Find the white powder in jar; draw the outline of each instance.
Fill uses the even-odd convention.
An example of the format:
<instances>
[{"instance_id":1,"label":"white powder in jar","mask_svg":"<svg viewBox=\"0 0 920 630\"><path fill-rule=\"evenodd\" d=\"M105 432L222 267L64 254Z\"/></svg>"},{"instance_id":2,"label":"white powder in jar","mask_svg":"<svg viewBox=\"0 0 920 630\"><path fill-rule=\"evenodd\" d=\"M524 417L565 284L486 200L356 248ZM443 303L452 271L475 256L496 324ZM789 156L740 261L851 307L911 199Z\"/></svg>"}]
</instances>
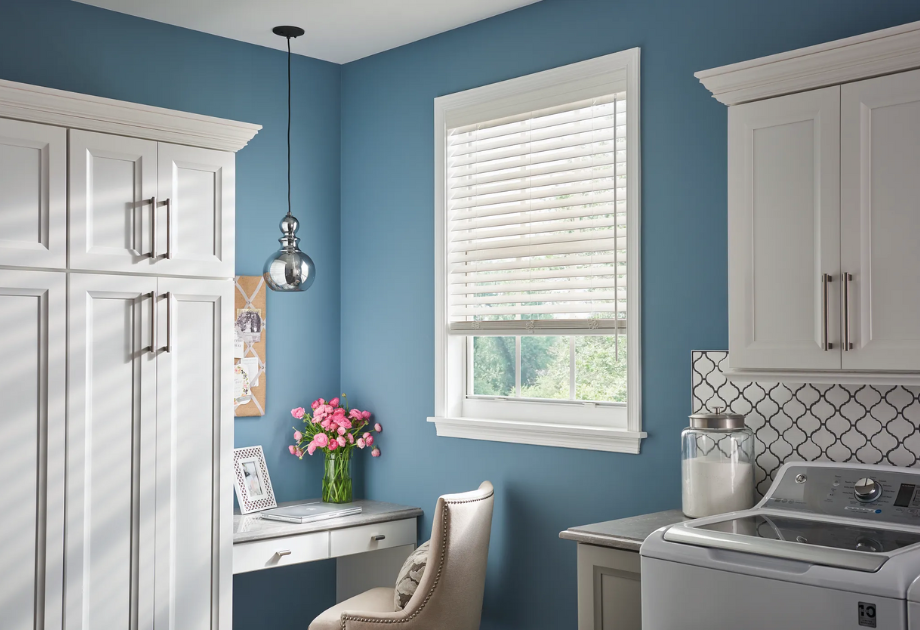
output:
<instances>
[{"instance_id":1,"label":"white powder in jar","mask_svg":"<svg viewBox=\"0 0 920 630\"><path fill-rule=\"evenodd\" d=\"M686 516L696 518L740 510L747 509L753 506L753 466L749 463L726 461L712 461L699 458L683 460L682 472L683 482L682 498L683 512Z\"/></svg>"}]
</instances>

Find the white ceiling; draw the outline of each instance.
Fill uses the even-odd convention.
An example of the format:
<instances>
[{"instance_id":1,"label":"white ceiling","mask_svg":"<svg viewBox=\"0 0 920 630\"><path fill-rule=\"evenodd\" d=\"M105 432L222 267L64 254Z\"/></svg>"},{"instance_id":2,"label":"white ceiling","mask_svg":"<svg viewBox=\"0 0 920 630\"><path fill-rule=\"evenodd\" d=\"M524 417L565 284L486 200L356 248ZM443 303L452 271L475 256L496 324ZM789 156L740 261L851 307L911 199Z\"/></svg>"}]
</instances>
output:
<instances>
[{"instance_id":1,"label":"white ceiling","mask_svg":"<svg viewBox=\"0 0 920 630\"><path fill-rule=\"evenodd\" d=\"M307 35L291 41L294 53L338 63L346 63L540 1L533 0L74 0L87 4L139 17L281 50L286 50L286 40L271 33L272 26L293 25L303 27Z\"/></svg>"}]
</instances>

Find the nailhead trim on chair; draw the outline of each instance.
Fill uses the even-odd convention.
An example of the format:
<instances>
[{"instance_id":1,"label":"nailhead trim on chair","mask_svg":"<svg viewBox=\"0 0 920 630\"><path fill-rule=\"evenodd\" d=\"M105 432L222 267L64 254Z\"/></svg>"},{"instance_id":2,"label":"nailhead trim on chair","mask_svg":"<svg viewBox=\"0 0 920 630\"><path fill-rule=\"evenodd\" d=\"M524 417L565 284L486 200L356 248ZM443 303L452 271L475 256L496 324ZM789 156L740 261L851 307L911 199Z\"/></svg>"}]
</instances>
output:
<instances>
[{"instance_id":1,"label":"nailhead trim on chair","mask_svg":"<svg viewBox=\"0 0 920 630\"><path fill-rule=\"evenodd\" d=\"M342 615L341 624L342 630L347 630L346 625L347 621L355 621L369 623L386 624L407 623L418 615L425 607L432 596L439 583L444 563L447 546L449 542L449 510L444 510L443 515L443 524L445 544L442 548L435 580L421 605L410 615L404 619L379 619ZM477 502L485 500L494 496L494 491L488 495L475 499L445 501L445 505L461 504Z\"/></svg>"}]
</instances>

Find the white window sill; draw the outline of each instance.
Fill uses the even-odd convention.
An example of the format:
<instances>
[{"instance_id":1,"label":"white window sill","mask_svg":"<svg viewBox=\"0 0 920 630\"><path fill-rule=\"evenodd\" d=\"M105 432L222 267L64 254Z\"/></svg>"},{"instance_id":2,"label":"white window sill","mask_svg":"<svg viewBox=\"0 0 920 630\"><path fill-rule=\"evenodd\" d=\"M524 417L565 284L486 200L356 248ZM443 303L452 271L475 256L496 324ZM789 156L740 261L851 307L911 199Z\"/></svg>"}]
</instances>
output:
<instances>
[{"instance_id":1,"label":"white window sill","mask_svg":"<svg viewBox=\"0 0 920 630\"><path fill-rule=\"evenodd\" d=\"M530 422L447 417L429 417L427 421L435 424L438 436L558 447L624 453L639 454L641 441L648 433L621 429L579 425Z\"/></svg>"}]
</instances>

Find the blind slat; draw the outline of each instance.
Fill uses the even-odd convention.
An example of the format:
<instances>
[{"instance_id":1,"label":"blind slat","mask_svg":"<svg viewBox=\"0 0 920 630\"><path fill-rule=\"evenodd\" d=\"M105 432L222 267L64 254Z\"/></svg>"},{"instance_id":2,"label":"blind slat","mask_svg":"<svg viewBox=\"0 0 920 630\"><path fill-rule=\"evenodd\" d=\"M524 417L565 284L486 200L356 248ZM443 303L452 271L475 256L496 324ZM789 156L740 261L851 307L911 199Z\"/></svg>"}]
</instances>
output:
<instances>
[{"instance_id":1,"label":"blind slat","mask_svg":"<svg viewBox=\"0 0 920 630\"><path fill-rule=\"evenodd\" d=\"M606 303L592 302L542 305L508 306L491 307L487 306L457 306L451 308L451 314L458 317L477 316L522 315L551 314L576 314L593 315L599 313L613 313L616 306L616 312L626 312L625 302L616 303L612 302Z\"/></svg>"},{"instance_id":2,"label":"blind slat","mask_svg":"<svg viewBox=\"0 0 920 630\"><path fill-rule=\"evenodd\" d=\"M526 259L522 258L498 261L476 262L464 262L450 265L450 274L466 274L480 272L486 273L496 271L537 269L549 267L557 267L574 266L577 271L581 265L602 264L626 261L625 251L581 256L573 255L555 259Z\"/></svg>"},{"instance_id":3,"label":"blind slat","mask_svg":"<svg viewBox=\"0 0 920 630\"><path fill-rule=\"evenodd\" d=\"M626 211L625 200L621 200L615 190L605 190L561 199L557 198L529 199L511 203L454 210L449 211L449 217L451 225L457 220L491 217L524 212L544 210L552 210L575 206L581 206L613 202L619 204L617 211Z\"/></svg>"},{"instance_id":4,"label":"blind slat","mask_svg":"<svg viewBox=\"0 0 920 630\"><path fill-rule=\"evenodd\" d=\"M573 170L582 170L615 165L616 156L615 152L609 151L588 154L581 159L555 160L543 163L527 164L516 167L502 166L500 169L460 175L456 175L450 179L450 189L467 188L515 179L535 178Z\"/></svg>"},{"instance_id":5,"label":"blind slat","mask_svg":"<svg viewBox=\"0 0 920 630\"><path fill-rule=\"evenodd\" d=\"M559 304L567 302L587 302L596 303L604 301L613 301L625 299L626 291L624 286L623 290L583 292L575 291L568 291L546 294L527 294L521 293L513 295L502 294L483 297L457 296L452 299L452 308L461 308L468 305L529 304Z\"/></svg>"},{"instance_id":6,"label":"blind slat","mask_svg":"<svg viewBox=\"0 0 920 630\"><path fill-rule=\"evenodd\" d=\"M504 283L520 282L532 280L548 280L564 278L568 281L580 281L584 278L592 278L598 276L626 276L626 265L622 264L616 265L609 264L590 267L580 267L576 269L560 268L536 268L532 269L479 273L452 273L450 279L451 293L463 293L468 292L463 288L469 285L475 286L483 282Z\"/></svg>"},{"instance_id":7,"label":"blind slat","mask_svg":"<svg viewBox=\"0 0 920 630\"><path fill-rule=\"evenodd\" d=\"M626 215L612 215L604 218L577 220L545 221L512 225L508 227L498 228L491 227L487 228L459 229L451 234L451 249L454 250L464 247L463 243L478 240L541 234L562 233L579 230L593 230L626 225Z\"/></svg>"},{"instance_id":8,"label":"blind slat","mask_svg":"<svg viewBox=\"0 0 920 630\"><path fill-rule=\"evenodd\" d=\"M626 128L615 130L611 128L603 130L547 139L536 142L520 143L492 149L488 151L476 152L458 152L448 154L448 163L450 167L465 165L475 162L481 162L576 147L599 143L613 144L620 150L620 140L626 141Z\"/></svg>"},{"instance_id":9,"label":"blind slat","mask_svg":"<svg viewBox=\"0 0 920 630\"><path fill-rule=\"evenodd\" d=\"M451 233L461 233L471 230L481 230L512 225L516 226L525 225L538 225L542 223L593 217L616 216L619 225L625 225L626 221L625 208L621 211L612 203L572 206L565 210L559 209L553 209L549 211L535 211L523 210L517 213L481 218L459 220L450 227Z\"/></svg>"},{"instance_id":10,"label":"blind slat","mask_svg":"<svg viewBox=\"0 0 920 630\"><path fill-rule=\"evenodd\" d=\"M463 285L451 285L450 293L458 296L488 294L496 293L501 294L542 291L561 291L581 289L610 289L621 288L625 289L626 283L624 278L615 279L613 274L599 276L589 280L542 281L538 280L482 285L467 284Z\"/></svg>"},{"instance_id":11,"label":"blind slat","mask_svg":"<svg viewBox=\"0 0 920 630\"><path fill-rule=\"evenodd\" d=\"M451 190L450 199L456 200L519 190L526 190L531 191L530 198L543 192L543 187L582 182L592 182L596 180L608 180L616 175L615 167L611 164L607 166L578 168L571 168L550 174L512 178L487 184L471 186L459 186ZM612 189L616 187L612 181L608 181L603 185L594 186L594 188Z\"/></svg>"},{"instance_id":12,"label":"blind slat","mask_svg":"<svg viewBox=\"0 0 920 630\"><path fill-rule=\"evenodd\" d=\"M615 190L616 195L626 197L625 177L623 182L614 183L610 181L597 183L593 180L579 181L553 186L520 190L521 189L495 194L470 197L462 199L449 201L449 211L487 206L494 206L506 203L528 200L546 200L563 196L607 190Z\"/></svg>"},{"instance_id":13,"label":"blind slat","mask_svg":"<svg viewBox=\"0 0 920 630\"><path fill-rule=\"evenodd\" d=\"M470 261L501 260L512 258L543 256L555 256L590 251L614 251L626 248L625 238L621 239L613 238L595 238L570 242L515 246L497 248L464 252L450 253L448 257L449 262L465 262Z\"/></svg>"}]
</instances>

